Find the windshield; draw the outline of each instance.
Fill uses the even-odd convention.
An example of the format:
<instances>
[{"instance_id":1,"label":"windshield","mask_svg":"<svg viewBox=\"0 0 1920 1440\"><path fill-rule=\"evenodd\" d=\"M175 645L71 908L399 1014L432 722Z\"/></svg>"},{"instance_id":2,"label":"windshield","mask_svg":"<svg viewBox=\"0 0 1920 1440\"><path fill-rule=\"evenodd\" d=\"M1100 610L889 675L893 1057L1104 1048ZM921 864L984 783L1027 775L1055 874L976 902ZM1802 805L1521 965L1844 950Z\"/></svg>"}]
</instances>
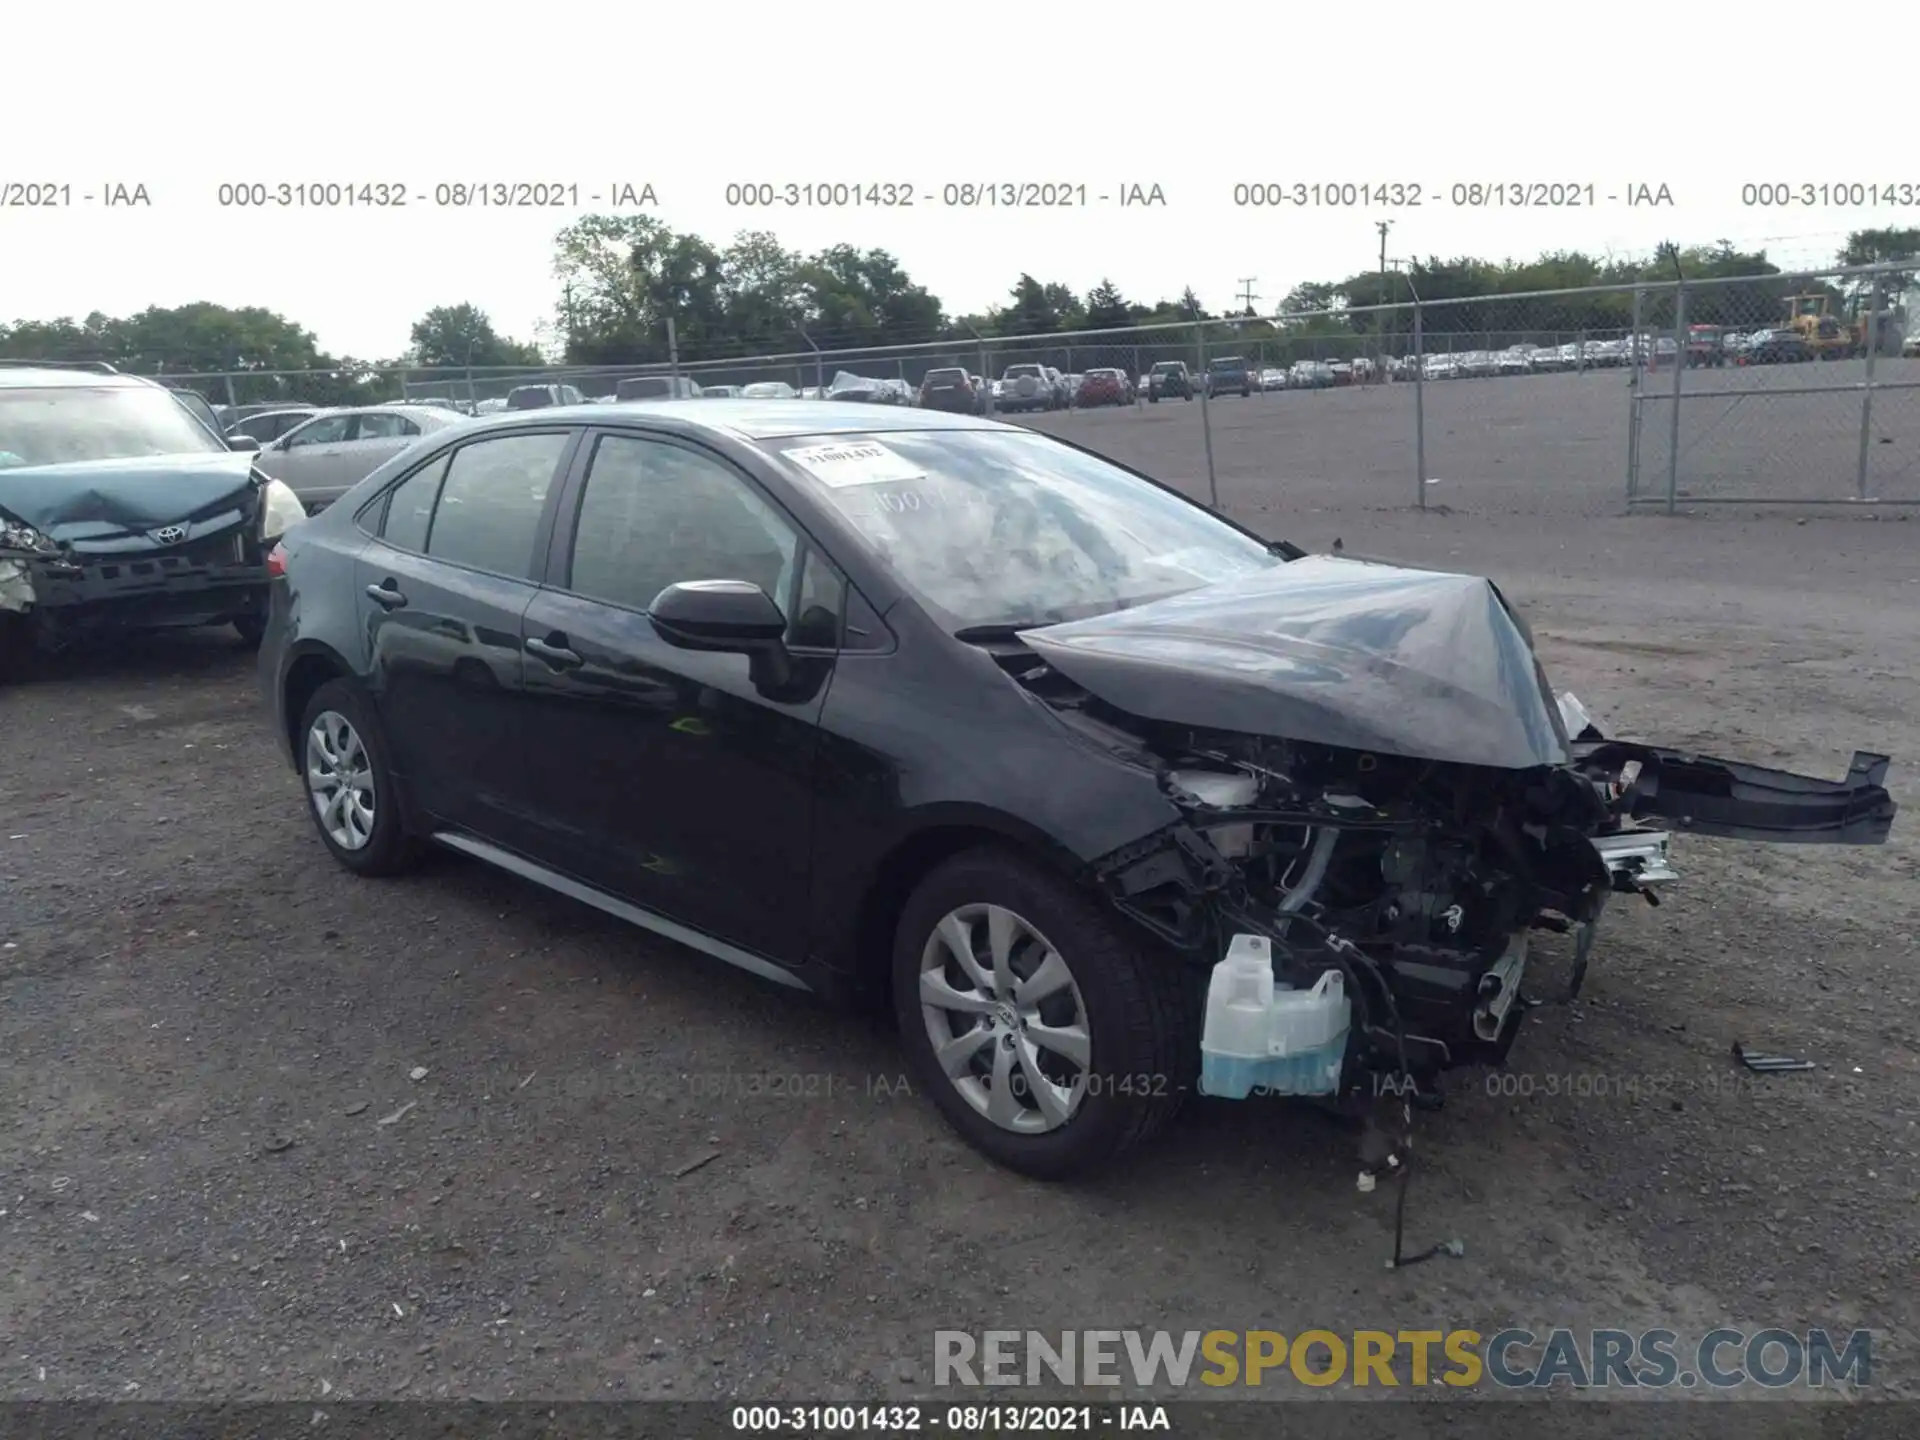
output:
<instances>
[{"instance_id":1,"label":"windshield","mask_svg":"<svg viewBox=\"0 0 1920 1440\"><path fill-rule=\"evenodd\" d=\"M1179 373L1183 367L1182 362L1157 362L1153 368L1153 373L1166 375Z\"/></svg>"},{"instance_id":2,"label":"windshield","mask_svg":"<svg viewBox=\"0 0 1920 1440\"><path fill-rule=\"evenodd\" d=\"M616 387L616 399L624 400L670 397L675 389L671 377L638 377L621 380Z\"/></svg>"},{"instance_id":3,"label":"windshield","mask_svg":"<svg viewBox=\"0 0 1920 1440\"><path fill-rule=\"evenodd\" d=\"M777 441L780 452L866 538L876 557L953 628L1049 623L1123 608L1284 563L1266 545L1193 504L1101 459L1032 432L958 430L897 432L877 436L809 437Z\"/></svg>"},{"instance_id":4,"label":"windshield","mask_svg":"<svg viewBox=\"0 0 1920 1440\"><path fill-rule=\"evenodd\" d=\"M1005 378L1012 379L1031 377L1038 378L1043 376L1042 367L1036 364L1016 364L1008 367L1005 373Z\"/></svg>"},{"instance_id":5,"label":"windshield","mask_svg":"<svg viewBox=\"0 0 1920 1440\"><path fill-rule=\"evenodd\" d=\"M162 455L225 452L225 446L165 391L144 386L0 388L0 467L51 464Z\"/></svg>"},{"instance_id":6,"label":"windshield","mask_svg":"<svg viewBox=\"0 0 1920 1440\"><path fill-rule=\"evenodd\" d=\"M1224 357L1211 361L1213 368L1224 370L1237 370L1245 368L1245 361L1239 357Z\"/></svg>"}]
</instances>

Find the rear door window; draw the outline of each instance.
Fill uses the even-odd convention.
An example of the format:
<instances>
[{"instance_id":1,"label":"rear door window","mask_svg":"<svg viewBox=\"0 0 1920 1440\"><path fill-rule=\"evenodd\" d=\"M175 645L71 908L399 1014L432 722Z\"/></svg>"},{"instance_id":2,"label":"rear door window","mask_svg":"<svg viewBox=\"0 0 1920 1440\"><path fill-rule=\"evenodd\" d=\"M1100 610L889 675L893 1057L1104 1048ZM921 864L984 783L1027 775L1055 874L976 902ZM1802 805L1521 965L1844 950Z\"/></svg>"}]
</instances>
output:
<instances>
[{"instance_id":1,"label":"rear door window","mask_svg":"<svg viewBox=\"0 0 1920 1440\"><path fill-rule=\"evenodd\" d=\"M425 553L438 559L514 578L531 577L535 542L556 471L572 437L564 431L486 438L463 446L453 452L429 528Z\"/></svg>"},{"instance_id":2,"label":"rear door window","mask_svg":"<svg viewBox=\"0 0 1920 1440\"><path fill-rule=\"evenodd\" d=\"M389 494L382 537L387 543L401 549L417 553L425 552L435 503L451 457L444 456L419 470L398 485Z\"/></svg>"},{"instance_id":3,"label":"rear door window","mask_svg":"<svg viewBox=\"0 0 1920 1440\"><path fill-rule=\"evenodd\" d=\"M400 415L388 413L359 415L354 436L355 440L391 439L418 435L421 431L414 421Z\"/></svg>"}]
</instances>

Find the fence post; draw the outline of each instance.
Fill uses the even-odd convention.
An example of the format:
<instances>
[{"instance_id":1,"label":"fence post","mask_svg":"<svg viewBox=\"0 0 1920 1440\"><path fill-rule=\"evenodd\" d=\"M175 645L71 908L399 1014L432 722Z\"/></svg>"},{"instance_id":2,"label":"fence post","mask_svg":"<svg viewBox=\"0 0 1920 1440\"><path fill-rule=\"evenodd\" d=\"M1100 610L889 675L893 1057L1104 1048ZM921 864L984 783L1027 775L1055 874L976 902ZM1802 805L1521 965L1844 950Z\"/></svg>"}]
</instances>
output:
<instances>
[{"instance_id":1,"label":"fence post","mask_svg":"<svg viewBox=\"0 0 1920 1440\"><path fill-rule=\"evenodd\" d=\"M1865 366L1856 487L1856 500L1863 502L1868 500L1871 433L1877 352L1879 348L1881 320L1881 299L1880 276L1874 275L1867 327Z\"/></svg>"},{"instance_id":2,"label":"fence post","mask_svg":"<svg viewBox=\"0 0 1920 1440\"><path fill-rule=\"evenodd\" d=\"M1133 358L1132 371L1134 379L1135 406L1137 413L1143 411L1145 400L1144 393L1147 378L1141 369L1141 349L1137 343L1133 348Z\"/></svg>"},{"instance_id":3,"label":"fence post","mask_svg":"<svg viewBox=\"0 0 1920 1440\"><path fill-rule=\"evenodd\" d=\"M672 316L667 316L666 322L669 357L670 376L675 380L674 390L678 389L677 382L679 375L679 361L675 321Z\"/></svg>"},{"instance_id":4,"label":"fence post","mask_svg":"<svg viewBox=\"0 0 1920 1440\"><path fill-rule=\"evenodd\" d=\"M1673 412L1669 418L1670 448L1666 497L1666 514L1676 514L1681 424L1681 411L1686 365L1686 333L1687 297L1685 283L1676 284L1674 321L1675 355L1672 400Z\"/></svg>"},{"instance_id":5,"label":"fence post","mask_svg":"<svg viewBox=\"0 0 1920 1440\"><path fill-rule=\"evenodd\" d=\"M1210 506L1217 512L1219 508L1217 481L1210 423L1210 404L1205 380L1207 357L1204 321L1195 326L1197 354L1200 364L1200 382L1202 386L1202 417Z\"/></svg>"},{"instance_id":6,"label":"fence post","mask_svg":"<svg viewBox=\"0 0 1920 1440\"><path fill-rule=\"evenodd\" d=\"M817 391L815 399L824 398L824 362L820 348L811 338L804 325L798 330L803 339L815 355L816 383ZM801 369L802 384L799 388L804 392L804 368Z\"/></svg>"},{"instance_id":7,"label":"fence post","mask_svg":"<svg viewBox=\"0 0 1920 1440\"><path fill-rule=\"evenodd\" d=\"M238 405L233 377L230 373L223 377L228 407L237 410Z\"/></svg>"},{"instance_id":8,"label":"fence post","mask_svg":"<svg viewBox=\"0 0 1920 1440\"><path fill-rule=\"evenodd\" d=\"M1416 468L1416 492L1417 506L1424 511L1426 507L1426 467L1424 421L1424 354L1423 308L1416 298L1414 305L1412 340L1415 384L1414 396Z\"/></svg>"},{"instance_id":9,"label":"fence post","mask_svg":"<svg viewBox=\"0 0 1920 1440\"><path fill-rule=\"evenodd\" d=\"M1630 509L1637 496L1639 473L1640 447L1639 440L1642 421L1642 409L1639 385L1639 353L1636 339L1631 345L1628 354L1629 375L1627 388L1629 419L1627 466L1627 501ZM1642 322L1644 291L1636 288L1633 294L1629 334L1637 336Z\"/></svg>"}]
</instances>

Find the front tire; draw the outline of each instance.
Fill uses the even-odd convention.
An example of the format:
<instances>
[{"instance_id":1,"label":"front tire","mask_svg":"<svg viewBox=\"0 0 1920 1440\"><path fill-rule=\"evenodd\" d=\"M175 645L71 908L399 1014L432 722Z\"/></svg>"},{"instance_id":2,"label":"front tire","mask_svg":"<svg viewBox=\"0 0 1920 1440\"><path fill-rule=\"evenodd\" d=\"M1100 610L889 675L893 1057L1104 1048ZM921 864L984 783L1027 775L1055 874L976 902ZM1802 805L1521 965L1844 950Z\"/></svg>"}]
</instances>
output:
<instances>
[{"instance_id":1,"label":"front tire","mask_svg":"<svg viewBox=\"0 0 1920 1440\"><path fill-rule=\"evenodd\" d=\"M257 614L241 616L232 623L244 646L250 649L257 649L263 641L266 627L266 620L264 616Z\"/></svg>"},{"instance_id":2,"label":"front tire","mask_svg":"<svg viewBox=\"0 0 1920 1440\"><path fill-rule=\"evenodd\" d=\"M327 849L341 866L362 876L385 876L403 872L419 858L419 845L406 830L399 787L373 706L359 687L342 678L323 683L310 699L301 718L296 751L309 816Z\"/></svg>"},{"instance_id":3,"label":"front tire","mask_svg":"<svg viewBox=\"0 0 1920 1440\"><path fill-rule=\"evenodd\" d=\"M1194 1085L1198 1062L1199 981L1175 959L1074 887L1007 851L989 847L959 855L930 872L910 897L895 937L892 978L895 1007L908 1069L967 1143L1004 1167L1037 1179L1060 1180L1098 1172L1166 1125Z\"/></svg>"}]
</instances>

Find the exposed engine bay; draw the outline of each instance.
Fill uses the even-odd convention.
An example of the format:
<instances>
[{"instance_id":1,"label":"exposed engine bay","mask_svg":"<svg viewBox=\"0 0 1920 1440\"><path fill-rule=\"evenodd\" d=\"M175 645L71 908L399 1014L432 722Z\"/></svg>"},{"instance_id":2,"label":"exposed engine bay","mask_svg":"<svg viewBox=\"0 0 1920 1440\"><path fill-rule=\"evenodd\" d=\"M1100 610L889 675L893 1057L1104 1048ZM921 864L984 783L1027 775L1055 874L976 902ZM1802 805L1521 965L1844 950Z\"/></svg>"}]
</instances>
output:
<instances>
[{"instance_id":1,"label":"exposed engine bay","mask_svg":"<svg viewBox=\"0 0 1920 1440\"><path fill-rule=\"evenodd\" d=\"M1370 1116L1361 1182L1404 1163L1414 1109L1440 1104L1439 1076L1455 1066L1504 1063L1535 995L1527 993L1530 942L1542 931L1571 935L1574 953L1566 994L1580 992L1605 906L1618 894L1658 904L1673 831L1756 842L1882 844L1897 810L1884 785L1888 757L1856 752L1846 777L1833 781L1604 736L1575 697L1553 694L1525 623L1487 579L1301 554L1276 568L1088 618L994 634L986 647L1003 671L1083 742L1157 777L1173 820L1092 863L1093 879L1111 903L1192 966L1207 998L1199 1088L1236 1099L1284 1079L1280 1093L1317 1095ZM1389 1107L1400 1117L1382 1132L1377 1117Z\"/></svg>"},{"instance_id":2,"label":"exposed engine bay","mask_svg":"<svg viewBox=\"0 0 1920 1440\"><path fill-rule=\"evenodd\" d=\"M1196 961L1218 959L1233 933L1270 937L1278 980L1304 989L1332 964L1343 971L1357 1011L1347 1086L1367 1086L1367 1071L1405 1072L1421 1085L1447 1067L1503 1061L1525 1009L1519 1000L1531 931L1574 933L1583 964L1604 905L1615 892L1658 899L1653 887L1674 874L1666 862L1667 833L1634 823L1629 795L1640 766L1629 759L1616 774L1602 765L1510 772L1140 722L1113 714L1094 697L1082 696L1061 708L1069 723L1160 771L1167 794L1190 818L1103 863L1100 876L1116 906Z\"/></svg>"},{"instance_id":3,"label":"exposed engine bay","mask_svg":"<svg viewBox=\"0 0 1920 1440\"><path fill-rule=\"evenodd\" d=\"M1657 906L1661 883L1679 878L1669 862L1671 829L1743 840L1872 844L1887 839L1895 807L1883 786L1888 758L1858 753L1845 780L1834 782L1603 737L1575 696L1558 696L1554 717L1568 758L1563 764L1499 768L1157 722L1117 709L1015 642L995 655L1004 669L1084 740L1156 773L1182 820L1102 859L1096 878L1114 905L1200 968L1217 963L1236 934L1268 938L1277 984L1305 990L1331 967L1341 971L1353 1013L1339 1084L1340 1098L1360 1106L1386 1092L1411 1094L1414 1104L1438 1105L1440 1073L1457 1066L1504 1063L1533 997L1526 995L1530 939L1543 930L1572 936L1575 959L1565 998L1582 988L1603 910L1615 895L1632 895Z\"/></svg>"}]
</instances>

